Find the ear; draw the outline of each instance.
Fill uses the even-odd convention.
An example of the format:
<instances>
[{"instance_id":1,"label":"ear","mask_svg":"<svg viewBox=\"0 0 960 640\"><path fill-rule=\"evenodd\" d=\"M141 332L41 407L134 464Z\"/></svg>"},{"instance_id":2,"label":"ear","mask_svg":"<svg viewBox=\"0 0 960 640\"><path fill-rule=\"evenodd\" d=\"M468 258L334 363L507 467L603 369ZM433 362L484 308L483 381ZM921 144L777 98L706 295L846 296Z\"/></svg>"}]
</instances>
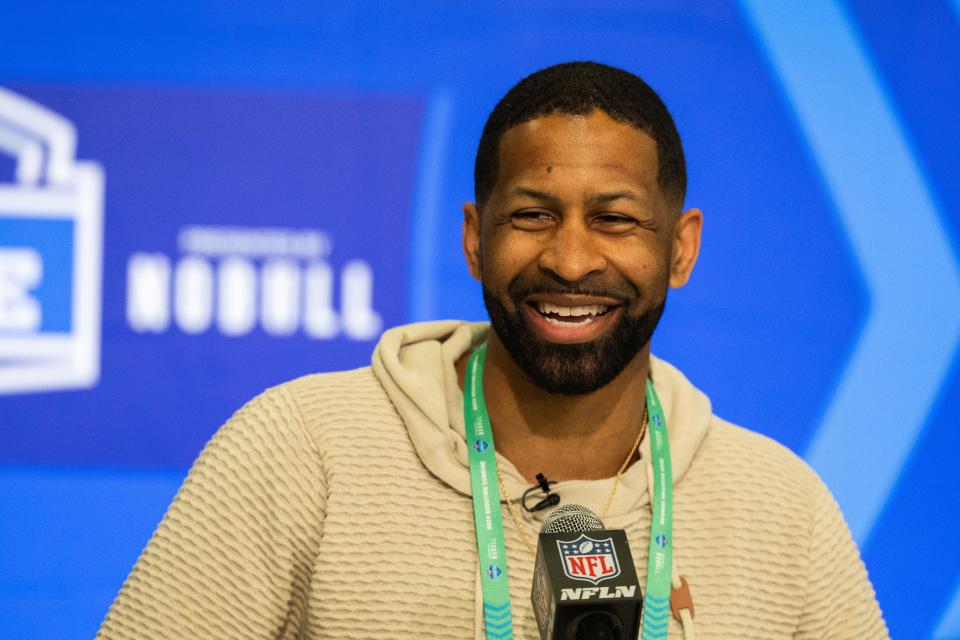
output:
<instances>
[{"instance_id":1,"label":"ear","mask_svg":"<svg viewBox=\"0 0 960 640\"><path fill-rule=\"evenodd\" d=\"M683 213L677 222L674 229L669 282L670 287L677 288L686 284L693 270L699 254L703 219L703 214L699 209L693 208Z\"/></svg>"},{"instance_id":2,"label":"ear","mask_svg":"<svg viewBox=\"0 0 960 640\"><path fill-rule=\"evenodd\" d=\"M462 237L463 249L470 273L477 281L482 281L482 266L480 242L481 235L479 211L474 203L468 201L462 206L464 215Z\"/></svg>"}]
</instances>

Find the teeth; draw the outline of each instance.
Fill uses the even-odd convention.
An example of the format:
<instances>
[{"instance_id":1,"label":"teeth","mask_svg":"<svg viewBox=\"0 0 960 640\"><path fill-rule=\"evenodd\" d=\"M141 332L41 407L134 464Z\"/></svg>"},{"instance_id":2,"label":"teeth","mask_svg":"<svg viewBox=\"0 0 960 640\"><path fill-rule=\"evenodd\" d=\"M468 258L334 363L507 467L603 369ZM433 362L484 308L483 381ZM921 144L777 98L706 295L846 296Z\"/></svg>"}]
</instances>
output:
<instances>
[{"instance_id":1,"label":"teeth","mask_svg":"<svg viewBox=\"0 0 960 640\"><path fill-rule=\"evenodd\" d=\"M567 322L563 322L554 318L550 317L545 317L545 320L550 323L557 325L562 325L569 326L573 323ZM592 323L595 319L591 317L588 317L579 322L580 325L586 325Z\"/></svg>"},{"instance_id":2,"label":"teeth","mask_svg":"<svg viewBox=\"0 0 960 640\"><path fill-rule=\"evenodd\" d=\"M548 302L538 302L538 308L541 314L555 314L562 317L575 316L594 316L606 313L608 307L604 305L589 305L570 307L559 306Z\"/></svg>"}]
</instances>

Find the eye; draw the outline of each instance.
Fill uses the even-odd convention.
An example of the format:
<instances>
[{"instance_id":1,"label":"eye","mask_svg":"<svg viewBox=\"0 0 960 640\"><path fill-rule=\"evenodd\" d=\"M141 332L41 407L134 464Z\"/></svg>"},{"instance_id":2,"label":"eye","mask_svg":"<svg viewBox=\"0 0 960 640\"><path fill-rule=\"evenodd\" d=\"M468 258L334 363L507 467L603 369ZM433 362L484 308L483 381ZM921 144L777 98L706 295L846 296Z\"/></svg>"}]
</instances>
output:
<instances>
[{"instance_id":1,"label":"eye","mask_svg":"<svg viewBox=\"0 0 960 640\"><path fill-rule=\"evenodd\" d=\"M625 233L635 228L638 223L634 218L622 214L610 213L597 214L593 219L594 225L603 231L610 233Z\"/></svg>"},{"instance_id":2,"label":"eye","mask_svg":"<svg viewBox=\"0 0 960 640\"><path fill-rule=\"evenodd\" d=\"M523 210L515 212L511 216L512 225L516 228L526 230L539 230L547 228L553 224L555 220L554 215L548 211L535 209L533 210Z\"/></svg>"}]
</instances>

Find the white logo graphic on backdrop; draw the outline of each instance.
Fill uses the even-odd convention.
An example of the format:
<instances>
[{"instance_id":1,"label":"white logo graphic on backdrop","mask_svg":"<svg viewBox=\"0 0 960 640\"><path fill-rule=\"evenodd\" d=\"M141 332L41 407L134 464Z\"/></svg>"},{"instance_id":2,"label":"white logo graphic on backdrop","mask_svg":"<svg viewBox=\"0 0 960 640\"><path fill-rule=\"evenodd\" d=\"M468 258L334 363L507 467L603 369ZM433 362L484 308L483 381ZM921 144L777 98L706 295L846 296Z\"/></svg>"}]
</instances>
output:
<instances>
[{"instance_id":1,"label":"white logo graphic on backdrop","mask_svg":"<svg viewBox=\"0 0 960 640\"><path fill-rule=\"evenodd\" d=\"M11 156L15 166L12 182L0 184L0 393L10 393L92 387L98 382L100 363L100 311L103 217L103 172L96 163L75 161L76 129L66 118L0 86L0 154Z\"/></svg>"},{"instance_id":2,"label":"white logo graphic on backdrop","mask_svg":"<svg viewBox=\"0 0 960 640\"><path fill-rule=\"evenodd\" d=\"M214 328L225 336L244 336L259 325L268 336L285 337L302 330L303 334L314 339L332 339L342 335L353 340L368 340L377 336L382 328L382 318L373 308L373 272L369 264L361 260L350 260L337 274L326 260L333 247L328 235L318 230L263 227L226 227L190 225L181 229L178 236L178 256L172 257L164 253L137 252L129 258L127 277L127 320L133 330L140 333L164 333L174 326L186 334L200 334ZM334 285L339 285L339 309L335 308Z\"/></svg>"}]
</instances>

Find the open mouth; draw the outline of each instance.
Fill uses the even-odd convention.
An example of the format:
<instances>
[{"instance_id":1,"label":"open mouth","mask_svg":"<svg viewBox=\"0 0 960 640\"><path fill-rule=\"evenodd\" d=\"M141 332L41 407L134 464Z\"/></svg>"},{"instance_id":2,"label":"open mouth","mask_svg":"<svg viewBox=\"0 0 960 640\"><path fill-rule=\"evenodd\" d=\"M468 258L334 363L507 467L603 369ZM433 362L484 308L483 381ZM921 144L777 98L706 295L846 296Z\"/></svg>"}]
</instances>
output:
<instances>
[{"instance_id":1,"label":"open mouth","mask_svg":"<svg viewBox=\"0 0 960 640\"><path fill-rule=\"evenodd\" d=\"M531 302L530 306L536 310L547 322L559 326L585 325L592 323L598 318L608 313L611 307L604 305L561 306L548 302Z\"/></svg>"}]
</instances>

